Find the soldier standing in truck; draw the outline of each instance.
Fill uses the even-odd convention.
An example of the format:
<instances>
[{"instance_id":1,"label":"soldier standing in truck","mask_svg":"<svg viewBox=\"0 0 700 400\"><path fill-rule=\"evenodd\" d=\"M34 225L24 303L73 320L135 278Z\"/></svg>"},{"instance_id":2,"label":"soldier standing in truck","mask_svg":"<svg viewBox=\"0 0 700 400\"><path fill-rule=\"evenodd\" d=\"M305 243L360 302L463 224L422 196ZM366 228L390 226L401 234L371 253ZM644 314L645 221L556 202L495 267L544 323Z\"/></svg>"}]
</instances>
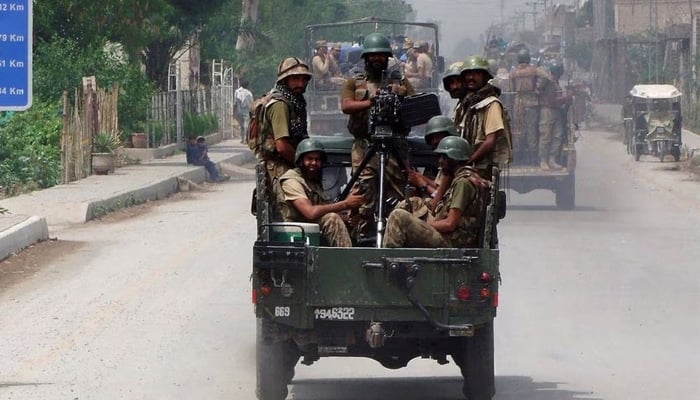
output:
<instances>
[{"instance_id":1,"label":"soldier standing in truck","mask_svg":"<svg viewBox=\"0 0 700 400\"><path fill-rule=\"evenodd\" d=\"M510 73L509 78L511 92L516 92L514 111L514 116L516 123L514 127L515 132L520 135L522 142L518 148L524 150L519 156L523 158L524 164L533 165L539 161L538 152L539 131L538 126L540 103L540 94L546 85L549 78L545 72L530 63L531 59L530 52L526 49L521 49L517 54L517 60L518 64L515 70Z\"/></svg>"},{"instance_id":2,"label":"soldier standing in truck","mask_svg":"<svg viewBox=\"0 0 700 400\"><path fill-rule=\"evenodd\" d=\"M559 81L564 70L560 62L552 61L548 66L551 77L542 94L542 101L539 126L540 130L539 153L540 159L539 164L541 169L545 171L554 170L560 170L564 168L557 162L561 148L563 139L564 127L567 122L563 109L565 105L570 105L572 101L572 96L564 92L559 84Z\"/></svg>"},{"instance_id":3,"label":"soldier standing in truck","mask_svg":"<svg viewBox=\"0 0 700 400\"><path fill-rule=\"evenodd\" d=\"M348 130L354 137L351 153L352 170L354 174L364 159L367 152L373 142L369 128L369 111L372 104L373 98L383 85L388 86L392 93L402 96L414 94L413 86L404 78L393 81L382 81L389 65L389 58L393 56L389 40L384 36L378 33L372 33L365 38L363 50L361 56L365 64L365 71L345 81L342 93L342 112L349 115ZM401 164L405 162L408 151L407 145L404 137L397 136L393 140L393 145L404 159L398 160L393 156L388 157L386 168L386 198L404 199L406 179L406 172L402 170ZM359 210L360 217L367 222L373 218L377 190L376 177L379 170L379 155L376 153L360 173L359 183L364 185L367 189L365 194L366 202Z\"/></svg>"},{"instance_id":4,"label":"soldier standing in truck","mask_svg":"<svg viewBox=\"0 0 700 400\"><path fill-rule=\"evenodd\" d=\"M283 60L279 65L276 85L271 94L271 98L265 106L265 116L262 128L262 142L257 154L264 164L267 173L268 183L273 192L277 189L276 182L286 171L294 167L296 147L303 139L308 138L306 101L304 97L304 93L312 75L307 65L298 58L290 57Z\"/></svg>"},{"instance_id":5,"label":"soldier standing in truck","mask_svg":"<svg viewBox=\"0 0 700 400\"><path fill-rule=\"evenodd\" d=\"M512 146L510 134L510 126L503 107L498 97L501 91L487 82L493 78L489 70L489 63L481 56L472 56L464 62L461 74L466 86L467 94L462 101L463 114L462 118L458 123L458 131L461 137L466 138L474 150L469 159L469 163L476 168L484 179L492 179L492 167L509 163L512 158Z\"/></svg>"}]
</instances>

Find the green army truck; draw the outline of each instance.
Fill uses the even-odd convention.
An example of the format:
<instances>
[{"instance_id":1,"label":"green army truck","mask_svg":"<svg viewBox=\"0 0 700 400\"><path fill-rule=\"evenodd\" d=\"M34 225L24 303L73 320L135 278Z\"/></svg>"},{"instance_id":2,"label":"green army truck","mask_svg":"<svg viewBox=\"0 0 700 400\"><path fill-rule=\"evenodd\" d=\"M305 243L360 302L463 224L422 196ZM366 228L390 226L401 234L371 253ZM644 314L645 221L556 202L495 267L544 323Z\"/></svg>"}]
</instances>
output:
<instances>
[{"instance_id":1,"label":"green army truck","mask_svg":"<svg viewBox=\"0 0 700 400\"><path fill-rule=\"evenodd\" d=\"M519 193L526 193L538 189L550 190L554 193L556 207L561 210L573 210L575 206L575 174L577 159L575 144L577 137L577 132L571 127L569 115L569 111L562 111L566 115L562 143L557 162L564 168L560 169L542 170L539 165L538 160L524 158L526 143L524 135L517 131L513 131L514 145L514 160L505 172L506 180L506 187ZM509 110L511 121L517 125L519 116L514 106L516 93L512 92L502 91L500 98L505 108Z\"/></svg>"},{"instance_id":2,"label":"green army truck","mask_svg":"<svg viewBox=\"0 0 700 400\"><path fill-rule=\"evenodd\" d=\"M404 367L416 357L435 360L439 364L449 364L448 356L458 366L464 379L463 392L469 400L488 400L494 396L494 339L493 322L497 311L500 279L498 250L490 246L492 234L498 215L494 200L498 189L496 181L486 208L479 248L383 248L359 243L350 248L327 247L308 224L283 223L272 221L272 202L267 193L264 170L258 166L257 182L250 211L257 217L257 237L253 250L252 295L257 323L257 396L259 400L285 400L297 363L311 365L322 357L364 357L374 359L386 368L395 369ZM351 137L319 136L327 155L324 173L324 187L339 191L339 183L350 167ZM409 138L412 164L421 167L436 164L435 156L421 138Z\"/></svg>"},{"instance_id":3,"label":"green army truck","mask_svg":"<svg viewBox=\"0 0 700 400\"><path fill-rule=\"evenodd\" d=\"M428 48L434 65L433 74L426 87L416 88L417 92L438 94L442 83L439 74L444 71L444 58L440 54L438 27L436 23L397 21L376 17L367 17L355 20L311 25L306 27L305 37L307 65L313 69L313 59L319 41L325 41L329 51L336 50L338 68L335 75L322 78L316 77L310 81L306 95L310 135L337 136L349 135L347 128L348 118L341 110L342 101L341 94L345 80L354 78L357 73L364 71L364 63L361 57L365 37L376 32L383 34L391 41L395 58L391 62L390 69L399 71L405 59L405 51L408 44L424 43Z\"/></svg>"}]
</instances>

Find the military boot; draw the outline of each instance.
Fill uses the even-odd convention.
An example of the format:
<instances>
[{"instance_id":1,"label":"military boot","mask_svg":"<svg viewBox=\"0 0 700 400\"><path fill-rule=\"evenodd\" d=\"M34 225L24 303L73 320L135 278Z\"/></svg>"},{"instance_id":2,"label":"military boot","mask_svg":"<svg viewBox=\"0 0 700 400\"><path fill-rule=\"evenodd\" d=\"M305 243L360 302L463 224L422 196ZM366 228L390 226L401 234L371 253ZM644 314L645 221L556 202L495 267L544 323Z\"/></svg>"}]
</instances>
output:
<instances>
[{"instance_id":1,"label":"military boot","mask_svg":"<svg viewBox=\"0 0 700 400\"><path fill-rule=\"evenodd\" d=\"M564 167L560 165L556 162L555 158L550 156L548 162L549 168L557 170L564 169Z\"/></svg>"}]
</instances>

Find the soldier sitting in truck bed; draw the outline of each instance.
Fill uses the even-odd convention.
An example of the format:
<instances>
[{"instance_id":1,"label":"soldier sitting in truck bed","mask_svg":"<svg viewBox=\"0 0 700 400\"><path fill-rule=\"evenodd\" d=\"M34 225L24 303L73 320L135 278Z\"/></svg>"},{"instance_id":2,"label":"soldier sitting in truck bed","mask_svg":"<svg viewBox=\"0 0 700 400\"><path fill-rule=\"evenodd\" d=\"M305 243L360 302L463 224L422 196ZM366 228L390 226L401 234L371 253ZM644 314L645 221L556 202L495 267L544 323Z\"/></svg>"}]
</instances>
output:
<instances>
[{"instance_id":1,"label":"soldier sitting in truck bed","mask_svg":"<svg viewBox=\"0 0 700 400\"><path fill-rule=\"evenodd\" d=\"M476 247L481 219L481 215L484 207L485 192L470 182L469 176L477 173L466 164L472 152L472 148L465 139L454 136L447 136L440 142L435 152L440 154L440 164L446 175L451 177L447 183L449 187L435 209L435 218L425 222L403 209L394 209L389 216L383 243L384 247L446 248L451 247Z\"/></svg>"},{"instance_id":2,"label":"soldier sitting in truck bed","mask_svg":"<svg viewBox=\"0 0 700 400\"><path fill-rule=\"evenodd\" d=\"M330 203L323 197L323 188L321 183L323 164L326 158L323 145L316 139L303 139L297 147L295 158L296 168L288 170L279 180L281 188L278 192L282 198L278 199L280 209L285 222L314 222L319 224L322 237L333 247L352 247L352 242L348 230L338 212L359 207L364 201L363 195L351 193L344 200L334 203Z\"/></svg>"}]
</instances>

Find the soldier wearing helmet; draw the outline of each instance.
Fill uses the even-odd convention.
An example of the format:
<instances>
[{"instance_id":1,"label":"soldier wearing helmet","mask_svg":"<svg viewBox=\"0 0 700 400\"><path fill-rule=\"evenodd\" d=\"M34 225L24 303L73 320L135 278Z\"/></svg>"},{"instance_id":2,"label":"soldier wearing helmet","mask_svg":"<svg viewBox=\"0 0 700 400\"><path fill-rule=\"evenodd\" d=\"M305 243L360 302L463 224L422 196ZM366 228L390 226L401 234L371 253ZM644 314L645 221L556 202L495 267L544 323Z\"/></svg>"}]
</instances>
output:
<instances>
[{"instance_id":1,"label":"soldier wearing helmet","mask_svg":"<svg viewBox=\"0 0 700 400\"><path fill-rule=\"evenodd\" d=\"M399 208L393 210L389 216L383 243L384 247L409 247L424 248L455 247L472 247L476 246L481 213L485 196L484 189L478 188L467 178L475 172L468 164L472 151L472 147L465 139L455 136L447 136L441 140L435 152L440 155L439 161L442 169L449 178L447 191L435 209L434 218L423 221L407 211Z\"/></svg>"},{"instance_id":2,"label":"soldier wearing helmet","mask_svg":"<svg viewBox=\"0 0 700 400\"><path fill-rule=\"evenodd\" d=\"M343 87L341 108L344 113L349 115L348 130L354 137L351 156L353 173L358 169L373 141L369 131L369 111L375 96L381 87L385 86L398 95L402 96L414 94L413 86L397 71L389 76L385 73L388 69L389 58L393 56L389 40L384 36L378 33L372 33L365 38L361 55L365 64L365 71L346 80ZM386 198L403 199L404 191L406 180L405 172L400 167L401 161L405 161L407 154L407 144L404 138L398 137L394 139L394 146L402 156L403 160L396 160L394 156L388 157L385 178ZM367 220L372 220L378 187L376 176L379 170L379 157L376 153L360 174L359 182L364 184L367 189L366 195L367 203L360 208L359 213L361 217Z\"/></svg>"},{"instance_id":3,"label":"soldier wearing helmet","mask_svg":"<svg viewBox=\"0 0 700 400\"><path fill-rule=\"evenodd\" d=\"M288 170L294 167L296 147L303 139L308 138L306 101L303 95L312 76L307 65L300 59L296 57L290 57L283 60L278 67L277 81L275 87L268 93L269 99L265 105L264 119L262 123L261 135L264 139L256 155L262 160L267 171L269 187L274 191L277 186L275 182Z\"/></svg>"},{"instance_id":4,"label":"soldier wearing helmet","mask_svg":"<svg viewBox=\"0 0 700 400\"><path fill-rule=\"evenodd\" d=\"M475 150L469 159L469 163L475 166L484 179L491 179L491 170L492 166L509 163L512 157L512 149L509 124L502 104L499 99L501 91L489 82L493 77L489 69L489 63L481 56L472 56L464 62L461 74L466 86L467 93L461 103L461 113L455 117L460 136L468 140Z\"/></svg>"},{"instance_id":5,"label":"soldier wearing helmet","mask_svg":"<svg viewBox=\"0 0 700 400\"><path fill-rule=\"evenodd\" d=\"M540 100L540 94L546 85L549 78L545 72L530 63L531 59L530 52L524 47L517 54L517 67L509 74L510 91L515 92L515 100L513 114L515 121L514 132L521 135L524 140L520 145L524 150L521 155L526 164L535 164L537 160L539 132L538 127Z\"/></svg>"},{"instance_id":6,"label":"soldier wearing helmet","mask_svg":"<svg viewBox=\"0 0 700 400\"><path fill-rule=\"evenodd\" d=\"M309 222L318 223L322 235L331 246L338 247L351 247L352 243L349 233L343 220L338 213L347 210L359 207L364 200L362 195L354 193L349 194L346 199L335 203L330 203L324 196L324 191L322 185L322 175L323 165L326 159L325 151L321 142L315 139L303 139L297 147L295 157L295 168L289 170L280 177L280 189L278 197L279 206L284 222Z\"/></svg>"},{"instance_id":7,"label":"soldier wearing helmet","mask_svg":"<svg viewBox=\"0 0 700 400\"><path fill-rule=\"evenodd\" d=\"M543 91L541 98L541 103L539 125L540 136L539 145L539 165L542 170L556 170L564 168L558 162L563 140L564 128L564 124L568 123L566 113L572 101L571 95L563 91L559 83L560 78L563 73L563 66L557 60L549 62L548 67L551 78L548 82Z\"/></svg>"},{"instance_id":8,"label":"soldier wearing helmet","mask_svg":"<svg viewBox=\"0 0 700 400\"><path fill-rule=\"evenodd\" d=\"M430 87L433 71L433 63L428 51L428 47L427 43L421 42L415 42L413 48L412 56L415 67L415 70L406 69L405 74L414 88L426 88Z\"/></svg>"}]
</instances>

